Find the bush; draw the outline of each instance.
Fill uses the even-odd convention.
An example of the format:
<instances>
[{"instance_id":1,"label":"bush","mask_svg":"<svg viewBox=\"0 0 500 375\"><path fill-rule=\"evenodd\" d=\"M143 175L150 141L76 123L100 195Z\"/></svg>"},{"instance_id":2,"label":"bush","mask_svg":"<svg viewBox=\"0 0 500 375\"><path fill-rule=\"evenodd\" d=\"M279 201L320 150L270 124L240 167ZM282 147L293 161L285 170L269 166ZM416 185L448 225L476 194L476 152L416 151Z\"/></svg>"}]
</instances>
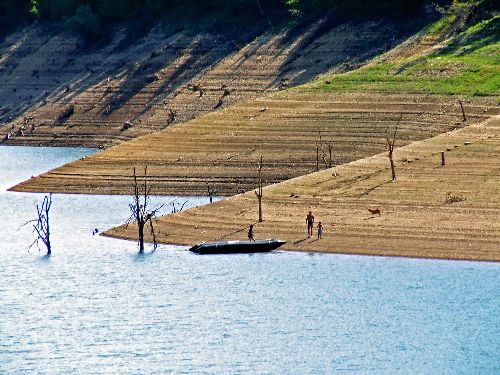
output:
<instances>
[{"instance_id":1,"label":"bush","mask_svg":"<svg viewBox=\"0 0 500 375\"><path fill-rule=\"evenodd\" d=\"M101 33L101 28L99 20L92 10L89 5L83 5L78 8L73 16L66 19L65 22L66 27L72 30L83 34L86 38L90 40L94 40L100 37Z\"/></svg>"},{"instance_id":2,"label":"bush","mask_svg":"<svg viewBox=\"0 0 500 375\"><path fill-rule=\"evenodd\" d=\"M306 20L325 15L331 15L337 19L349 20L355 18L385 17L396 17L410 19L423 9L425 4L435 3L445 6L450 4L452 0L270 0L102 0L0 0L0 31L10 24L19 25L23 22L33 18L48 21L63 22L71 29L82 33L90 39L99 37L101 33L101 26L118 22L129 21L147 20L148 23L157 19L164 19L168 22L187 27L226 24L230 25L259 24L279 24L292 20ZM453 0L463 6L474 4L480 9L493 8L495 0Z\"/></svg>"}]
</instances>

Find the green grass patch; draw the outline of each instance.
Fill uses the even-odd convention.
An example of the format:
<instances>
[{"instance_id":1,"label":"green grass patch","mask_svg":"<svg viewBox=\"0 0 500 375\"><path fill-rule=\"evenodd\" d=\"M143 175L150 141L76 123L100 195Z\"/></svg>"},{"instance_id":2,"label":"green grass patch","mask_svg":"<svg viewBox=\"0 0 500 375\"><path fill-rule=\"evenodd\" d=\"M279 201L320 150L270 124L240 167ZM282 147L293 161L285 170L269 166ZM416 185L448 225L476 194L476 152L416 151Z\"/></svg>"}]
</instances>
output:
<instances>
[{"instance_id":1,"label":"green grass patch","mask_svg":"<svg viewBox=\"0 0 500 375\"><path fill-rule=\"evenodd\" d=\"M500 96L500 60L499 23L500 17L495 17L476 24L454 38L447 47L436 53L428 56L407 58L389 62L379 62L352 72L325 77L312 85L313 89L324 91L356 91L403 92L454 95L483 96ZM440 25L436 30L444 26Z\"/></svg>"},{"instance_id":2,"label":"green grass patch","mask_svg":"<svg viewBox=\"0 0 500 375\"><path fill-rule=\"evenodd\" d=\"M451 27L451 25L457 21L458 16L455 14L451 14L449 15L444 17L428 26L425 31L429 34L433 35L434 34L438 34Z\"/></svg>"}]
</instances>

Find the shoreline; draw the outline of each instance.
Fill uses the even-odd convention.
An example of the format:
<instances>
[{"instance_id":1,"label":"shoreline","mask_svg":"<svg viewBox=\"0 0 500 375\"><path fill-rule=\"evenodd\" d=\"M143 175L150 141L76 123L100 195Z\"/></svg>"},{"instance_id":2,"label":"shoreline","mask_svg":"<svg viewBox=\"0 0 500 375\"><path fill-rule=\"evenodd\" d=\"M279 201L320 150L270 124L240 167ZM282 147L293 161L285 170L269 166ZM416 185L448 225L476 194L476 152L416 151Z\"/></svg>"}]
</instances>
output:
<instances>
[{"instance_id":1,"label":"shoreline","mask_svg":"<svg viewBox=\"0 0 500 375\"><path fill-rule=\"evenodd\" d=\"M282 252L291 253L304 253L312 255L331 255L354 256L365 257L406 259L423 260L427 260L431 261L435 260L440 261L467 262L480 263L487 263L496 264L500 263L500 259L489 260L487 259L461 258L426 257L422 256L396 255L386 255L374 253L369 253L342 251L300 250L286 249L286 244L281 247L268 253L266 252L260 254L278 253ZM189 251L189 248L194 245L174 243L162 242L158 245L186 247L181 251ZM109 234L105 232L98 234L104 237L124 240L127 241L136 242L136 239L120 237ZM208 256L213 255L217 256L224 255L234 255L232 254L202 254L199 256L208 255ZM246 254L245 253L233 254L236 255ZM251 255L254 253L246 253Z\"/></svg>"}]
</instances>

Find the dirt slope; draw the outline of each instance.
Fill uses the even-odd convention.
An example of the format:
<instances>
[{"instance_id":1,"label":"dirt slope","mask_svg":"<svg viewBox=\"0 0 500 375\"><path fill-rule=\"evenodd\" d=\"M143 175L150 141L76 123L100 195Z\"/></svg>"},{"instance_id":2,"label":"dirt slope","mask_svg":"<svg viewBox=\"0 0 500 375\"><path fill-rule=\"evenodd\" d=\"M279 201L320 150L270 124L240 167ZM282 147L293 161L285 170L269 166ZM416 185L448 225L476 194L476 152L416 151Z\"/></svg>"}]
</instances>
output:
<instances>
[{"instance_id":1,"label":"dirt slope","mask_svg":"<svg viewBox=\"0 0 500 375\"><path fill-rule=\"evenodd\" d=\"M235 105L230 108L203 116L184 124L173 126L163 131L127 142L54 170L16 186L13 190L24 191L130 194L133 167L142 168L147 165L155 194L190 195L206 195L207 183L222 195L233 195L254 188L256 184L257 162L262 154L264 158L264 180L267 185L316 171L318 154L320 168L345 163L382 152L386 147L385 131L398 125L398 146L426 138L485 119L500 112L493 102L485 98L468 100L464 105L469 120L464 123L457 98L406 94L382 95L378 94L326 93L301 91L282 92ZM330 161L329 144L332 149L332 157Z\"/></svg>"},{"instance_id":2,"label":"dirt slope","mask_svg":"<svg viewBox=\"0 0 500 375\"><path fill-rule=\"evenodd\" d=\"M331 26L320 20L308 26L279 33L250 30L222 31L219 33L204 33L168 32L158 26L142 37L132 35L125 29L116 30L109 43L86 48L78 36L42 25L35 26L7 38L0 44L0 141L9 144L104 146L160 130L173 123L184 122L200 115L264 93L303 83L333 68L349 69L383 51L410 32L406 26L397 25L387 21L374 21Z\"/></svg>"},{"instance_id":3,"label":"dirt slope","mask_svg":"<svg viewBox=\"0 0 500 375\"><path fill-rule=\"evenodd\" d=\"M252 191L210 205L163 217L157 223L160 242L191 245L201 241L244 239L249 224L255 224L254 231L257 238L279 238L288 241L283 249L291 250L452 259L500 261L500 115L487 121L396 149L397 179L392 183L385 153L267 187L264 191L264 223L257 223L257 201ZM325 226L324 239L306 238L305 215L310 209ZM106 234L132 239L136 238L135 227L129 226L112 229ZM380 208L381 215L372 215L367 208ZM446 165L441 167L441 150L446 154Z\"/></svg>"}]
</instances>

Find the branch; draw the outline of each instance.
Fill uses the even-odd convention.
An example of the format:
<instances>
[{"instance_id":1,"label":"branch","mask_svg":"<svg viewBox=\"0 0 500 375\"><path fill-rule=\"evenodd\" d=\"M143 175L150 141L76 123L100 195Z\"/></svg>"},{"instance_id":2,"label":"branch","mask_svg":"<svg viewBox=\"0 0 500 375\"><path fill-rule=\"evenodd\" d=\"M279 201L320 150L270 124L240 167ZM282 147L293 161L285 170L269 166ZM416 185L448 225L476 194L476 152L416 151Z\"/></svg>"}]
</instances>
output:
<instances>
[{"instance_id":1,"label":"branch","mask_svg":"<svg viewBox=\"0 0 500 375\"><path fill-rule=\"evenodd\" d=\"M150 226L150 230L153 240L153 250L152 252L156 251L158 244L156 238L156 237L152 220L152 216L149 216L148 221Z\"/></svg>"}]
</instances>

